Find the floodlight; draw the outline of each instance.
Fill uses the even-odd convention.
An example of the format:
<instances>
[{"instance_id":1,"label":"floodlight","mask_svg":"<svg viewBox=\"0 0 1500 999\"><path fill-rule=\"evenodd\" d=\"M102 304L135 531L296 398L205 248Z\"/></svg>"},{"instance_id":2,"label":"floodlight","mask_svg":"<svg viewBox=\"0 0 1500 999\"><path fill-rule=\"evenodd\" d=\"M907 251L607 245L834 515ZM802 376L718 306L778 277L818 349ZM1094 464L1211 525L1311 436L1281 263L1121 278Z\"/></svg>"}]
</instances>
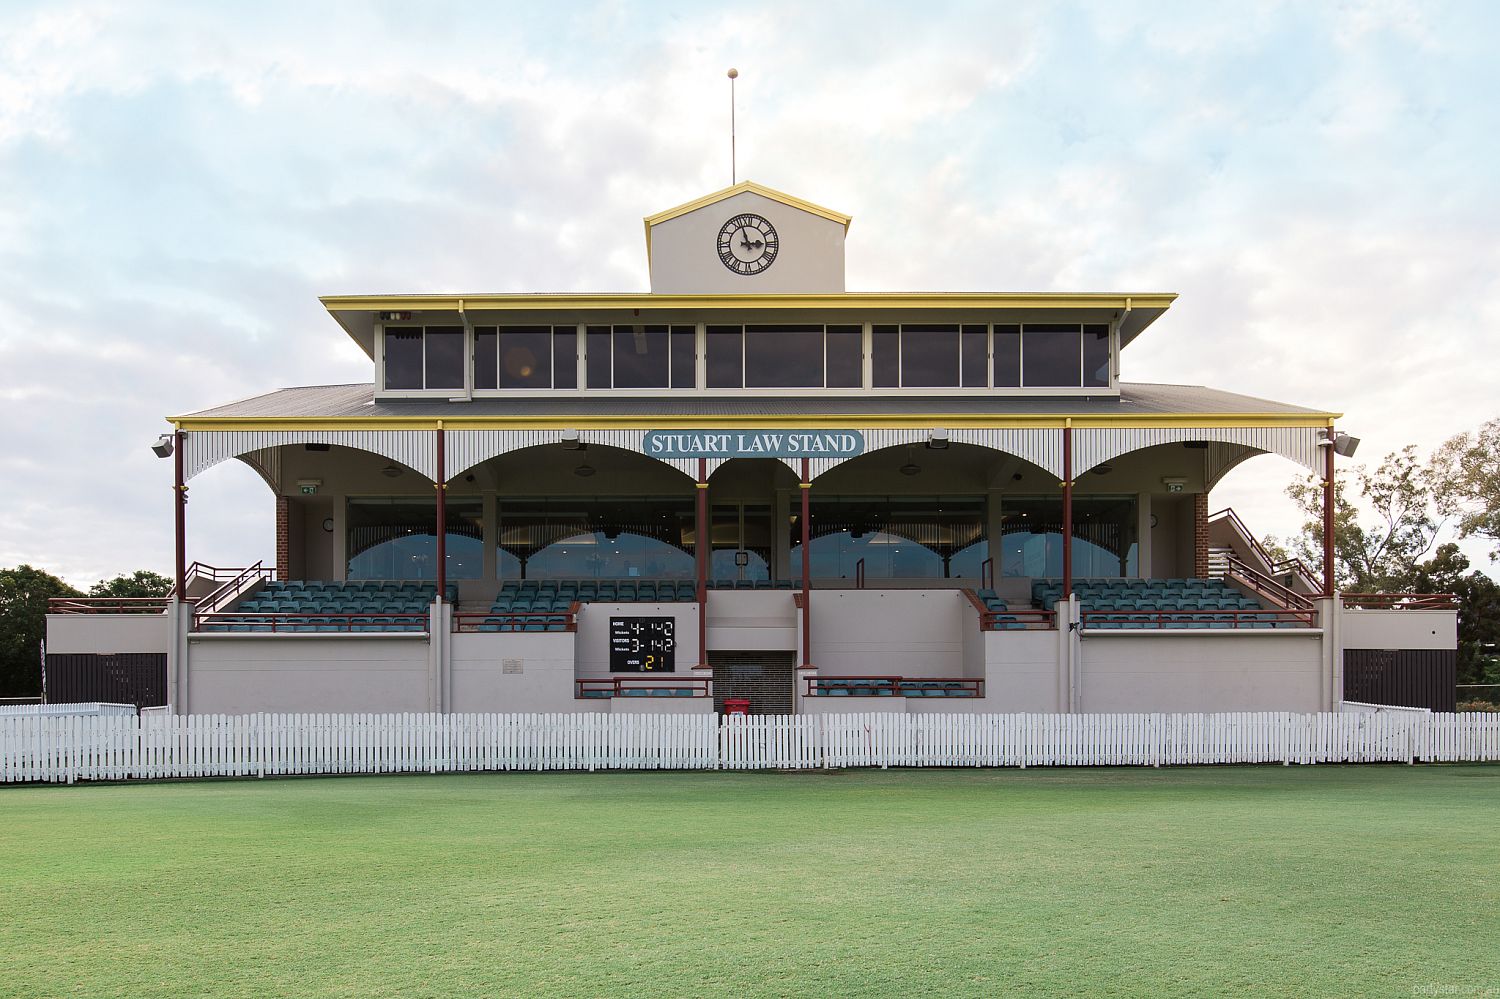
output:
<instances>
[{"instance_id":1,"label":"floodlight","mask_svg":"<svg viewBox=\"0 0 1500 999\"><path fill-rule=\"evenodd\" d=\"M165 458L169 457L174 453L175 443L173 435L169 434L161 434L151 448L158 458Z\"/></svg>"}]
</instances>

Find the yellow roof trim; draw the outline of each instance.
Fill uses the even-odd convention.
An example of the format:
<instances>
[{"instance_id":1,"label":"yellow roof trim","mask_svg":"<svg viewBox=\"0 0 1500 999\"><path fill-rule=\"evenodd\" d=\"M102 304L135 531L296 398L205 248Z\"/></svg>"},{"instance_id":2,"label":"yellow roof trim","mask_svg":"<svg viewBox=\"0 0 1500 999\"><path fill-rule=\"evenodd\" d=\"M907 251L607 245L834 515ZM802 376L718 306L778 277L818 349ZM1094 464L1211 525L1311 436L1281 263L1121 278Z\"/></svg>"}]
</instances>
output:
<instances>
[{"instance_id":1,"label":"yellow roof trim","mask_svg":"<svg viewBox=\"0 0 1500 999\"><path fill-rule=\"evenodd\" d=\"M788 428L863 429L922 427L944 427L949 429L1098 427L1160 429L1184 427L1229 428L1303 427L1321 429L1343 414L1322 413L1226 414L1164 414L1141 416L1061 413L1040 415L1002 414L989 417L961 414L882 415L872 414L833 414L793 416L715 415L608 416L592 415L504 416L228 417L169 416L169 421L186 431L359 430L436 430L440 424L444 430L549 429L691 429Z\"/></svg>"},{"instance_id":2,"label":"yellow roof trim","mask_svg":"<svg viewBox=\"0 0 1500 999\"><path fill-rule=\"evenodd\" d=\"M632 292L628 293L533 293L362 295L322 296L319 300L328 312L359 311L458 311L461 303L465 311L599 311L650 308L664 309L742 310L747 309L997 309L1166 309L1177 299L1176 293L980 292L870 292L780 293L745 295L705 294L660 294Z\"/></svg>"}]
</instances>

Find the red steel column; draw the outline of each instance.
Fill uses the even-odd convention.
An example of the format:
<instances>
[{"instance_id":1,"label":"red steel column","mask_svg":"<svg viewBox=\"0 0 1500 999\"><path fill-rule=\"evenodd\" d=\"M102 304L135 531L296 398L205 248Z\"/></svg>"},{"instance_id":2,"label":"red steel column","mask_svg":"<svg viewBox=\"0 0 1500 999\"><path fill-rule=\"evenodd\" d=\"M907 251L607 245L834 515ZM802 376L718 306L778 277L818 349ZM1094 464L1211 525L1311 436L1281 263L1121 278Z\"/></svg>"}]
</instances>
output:
<instances>
[{"instance_id":1,"label":"red steel column","mask_svg":"<svg viewBox=\"0 0 1500 999\"><path fill-rule=\"evenodd\" d=\"M438 599L446 601L446 486L445 433L440 424L436 430L436 472L435 476L436 498L436 556L437 560L436 579Z\"/></svg>"},{"instance_id":2,"label":"red steel column","mask_svg":"<svg viewBox=\"0 0 1500 999\"><path fill-rule=\"evenodd\" d=\"M1335 456L1333 445L1335 430L1330 426L1327 430L1327 443L1324 447L1325 451L1325 471L1323 505L1323 588L1325 596L1332 597L1335 589L1335 574L1334 570L1335 556Z\"/></svg>"},{"instance_id":3,"label":"red steel column","mask_svg":"<svg viewBox=\"0 0 1500 999\"><path fill-rule=\"evenodd\" d=\"M707 584L709 560L711 556L711 541L707 510L707 478L706 459L700 458L698 462L698 475L696 485L695 530L696 593L699 606L699 628L698 669L707 669L707 620L706 609L708 590Z\"/></svg>"},{"instance_id":4,"label":"red steel column","mask_svg":"<svg viewBox=\"0 0 1500 999\"><path fill-rule=\"evenodd\" d=\"M1072 593L1073 574L1072 569L1072 493L1073 487L1072 456L1072 429L1069 424L1062 429L1063 463L1063 523L1062 527L1063 541L1063 598L1068 598Z\"/></svg>"},{"instance_id":5,"label":"red steel column","mask_svg":"<svg viewBox=\"0 0 1500 999\"><path fill-rule=\"evenodd\" d=\"M175 588L176 598L179 603L187 602L185 587L186 567L185 544L185 510L187 499L187 491L184 480L184 434L179 430L174 433L174 485L175 507Z\"/></svg>"},{"instance_id":6,"label":"red steel column","mask_svg":"<svg viewBox=\"0 0 1500 999\"><path fill-rule=\"evenodd\" d=\"M809 459L803 457L802 462L800 487L801 501L801 580L802 602L802 662L800 668L807 669L812 667L810 659L810 464Z\"/></svg>"}]
</instances>

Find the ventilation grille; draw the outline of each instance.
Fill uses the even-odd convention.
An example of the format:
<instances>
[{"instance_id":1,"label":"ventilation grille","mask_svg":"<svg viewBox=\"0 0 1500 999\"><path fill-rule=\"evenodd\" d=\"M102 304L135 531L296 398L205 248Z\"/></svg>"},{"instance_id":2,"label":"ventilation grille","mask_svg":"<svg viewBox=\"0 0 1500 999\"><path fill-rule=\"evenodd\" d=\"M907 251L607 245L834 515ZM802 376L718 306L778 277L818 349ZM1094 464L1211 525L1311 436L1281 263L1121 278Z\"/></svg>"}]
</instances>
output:
<instances>
[{"instance_id":1,"label":"ventilation grille","mask_svg":"<svg viewBox=\"0 0 1500 999\"><path fill-rule=\"evenodd\" d=\"M715 708L722 713L725 699L741 698L749 700L751 714L792 714L794 707L795 653L786 651L710 651L708 660L712 668Z\"/></svg>"}]
</instances>

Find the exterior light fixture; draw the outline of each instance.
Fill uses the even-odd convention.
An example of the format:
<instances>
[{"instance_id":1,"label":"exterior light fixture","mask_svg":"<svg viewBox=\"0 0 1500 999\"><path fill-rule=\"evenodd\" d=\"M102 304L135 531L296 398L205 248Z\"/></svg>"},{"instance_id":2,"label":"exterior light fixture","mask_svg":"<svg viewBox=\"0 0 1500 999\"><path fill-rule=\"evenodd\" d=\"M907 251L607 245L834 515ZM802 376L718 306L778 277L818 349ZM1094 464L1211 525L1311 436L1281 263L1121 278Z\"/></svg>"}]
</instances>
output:
<instances>
[{"instance_id":1,"label":"exterior light fixture","mask_svg":"<svg viewBox=\"0 0 1500 999\"><path fill-rule=\"evenodd\" d=\"M918 475L921 471L920 466L911 461L908 461L899 468L900 474L910 477Z\"/></svg>"},{"instance_id":2,"label":"exterior light fixture","mask_svg":"<svg viewBox=\"0 0 1500 999\"><path fill-rule=\"evenodd\" d=\"M585 463L576 467L572 472L577 476L585 478L593 476L597 470L592 466Z\"/></svg>"},{"instance_id":3,"label":"exterior light fixture","mask_svg":"<svg viewBox=\"0 0 1500 999\"><path fill-rule=\"evenodd\" d=\"M581 441L581 437L579 431L572 429L564 429L560 435L560 442L565 450L582 450L585 446Z\"/></svg>"},{"instance_id":4,"label":"exterior light fixture","mask_svg":"<svg viewBox=\"0 0 1500 999\"><path fill-rule=\"evenodd\" d=\"M1344 457L1353 457L1361 440L1346 433L1337 433L1332 445L1336 453Z\"/></svg>"},{"instance_id":5,"label":"exterior light fixture","mask_svg":"<svg viewBox=\"0 0 1500 999\"><path fill-rule=\"evenodd\" d=\"M394 463L390 463L381 469L381 474L386 477L391 478L396 478L403 474L403 469L398 465Z\"/></svg>"},{"instance_id":6,"label":"exterior light fixture","mask_svg":"<svg viewBox=\"0 0 1500 999\"><path fill-rule=\"evenodd\" d=\"M934 429L929 431L926 447L933 450L939 450L946 449L949 445L949 431L946 429Z\"/></svg>"},{"instance_id":7,"label":"exterior light fixture","mask_svg":"<svg viewBox=\"0 0 1500 999\"><path fill-rule=\"evenodd\" d=\"M169 434L161 434L151 448L158 458L165 458L169 457L174 453L175 445L173 435Z\"/></svg>"}]
</instances>

